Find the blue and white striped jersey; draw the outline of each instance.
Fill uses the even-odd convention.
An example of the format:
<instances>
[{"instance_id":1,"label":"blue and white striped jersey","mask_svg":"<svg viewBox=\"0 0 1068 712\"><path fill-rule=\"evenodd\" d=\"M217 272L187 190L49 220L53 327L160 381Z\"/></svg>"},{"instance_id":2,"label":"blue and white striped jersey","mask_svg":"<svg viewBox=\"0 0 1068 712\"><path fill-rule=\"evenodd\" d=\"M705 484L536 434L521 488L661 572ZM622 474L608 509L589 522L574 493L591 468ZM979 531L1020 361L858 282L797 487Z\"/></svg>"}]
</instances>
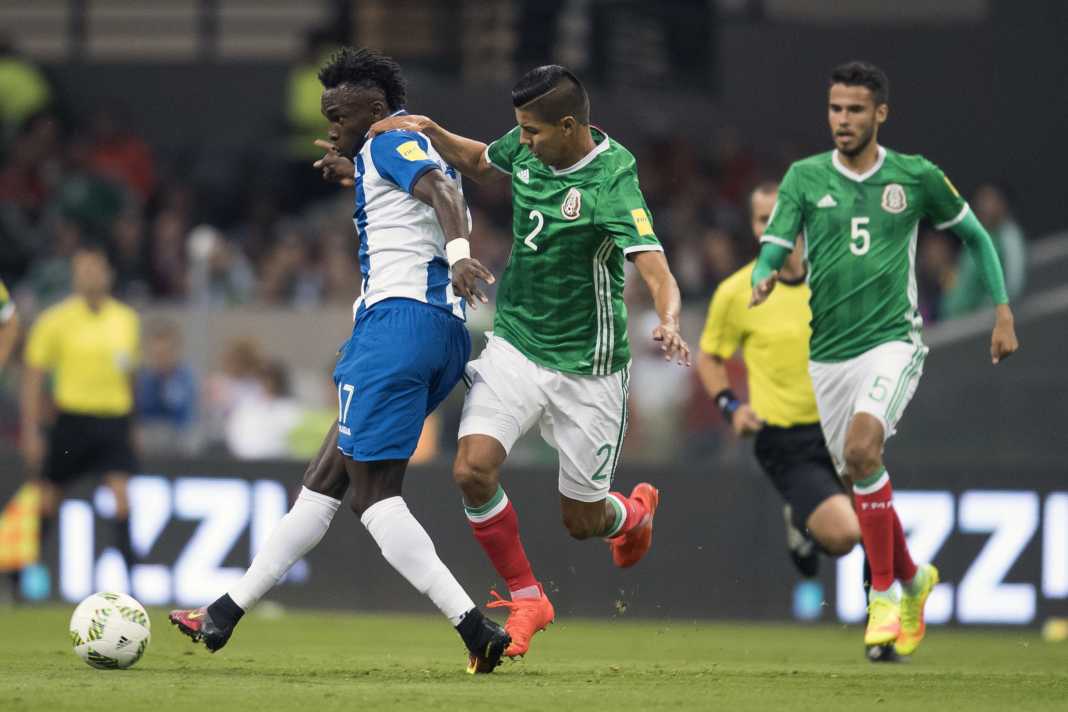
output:
<instances>
[{"instance_id":1,"label":"blue and white striped jersey","mask_svg":"<svg viewBox=\"0 0 1068 712\"><path fill-rule=\"evenodd\" d=\"M459 174L442 159L424 135L409 131L391 131L376 136L366 142L355 158L355 224L359 241L359 258L363 289L353 306L355 316L379 301L391 298L408 298L442 308L461 319L465 319L465 303L453 292L449 268L445 253L445 237L432 207L416 199L411 192L417 180L430 170L442 170L462 190Z\"/></svg>"}]
</instances>

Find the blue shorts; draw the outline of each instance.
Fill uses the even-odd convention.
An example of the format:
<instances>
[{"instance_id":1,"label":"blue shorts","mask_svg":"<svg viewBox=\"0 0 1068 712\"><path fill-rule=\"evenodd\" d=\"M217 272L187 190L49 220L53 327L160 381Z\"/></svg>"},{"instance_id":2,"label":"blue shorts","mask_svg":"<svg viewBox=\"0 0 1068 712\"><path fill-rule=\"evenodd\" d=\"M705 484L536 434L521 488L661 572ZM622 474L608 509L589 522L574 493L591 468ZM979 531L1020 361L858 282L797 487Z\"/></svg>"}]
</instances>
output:
<instances>
[{"instance_id":1,"label":"blue shorts","mask_svg":"<svg viewBox=\"0 0 1068 712\"><path fill-rule=\"evenodd\" d=\"M394 298L377 303L356 318L351 336L341 348L334 373L339 402L338 447L343 454L359 462L410 458L416 449L425 418L446 398L463 375L471 351L471 342L465 323L443 309L410 299Z\"/></svg>"}]
</instances>

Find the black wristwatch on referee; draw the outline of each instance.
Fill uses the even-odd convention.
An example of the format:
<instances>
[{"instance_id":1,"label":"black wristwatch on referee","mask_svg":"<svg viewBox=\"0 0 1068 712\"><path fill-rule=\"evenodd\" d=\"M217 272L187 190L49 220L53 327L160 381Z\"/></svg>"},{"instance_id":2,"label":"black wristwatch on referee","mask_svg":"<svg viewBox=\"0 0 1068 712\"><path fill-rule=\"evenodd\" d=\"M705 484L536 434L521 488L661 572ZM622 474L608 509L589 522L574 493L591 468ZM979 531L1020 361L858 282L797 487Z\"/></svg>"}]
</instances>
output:
<instances>
[{"instance_id":1,"label":"black wristwatch on referee","mask_svg":"<svg viewBox=\"0 0 1068 712\"><path fill-rule=\"evenodd\" d=\"M717 393L714 399L715 403L720 410L725 420L728 424L732 424L733 416L735 412L741 405L740 401L730 388L726 388Z\"/></svg>"}]
</instances>

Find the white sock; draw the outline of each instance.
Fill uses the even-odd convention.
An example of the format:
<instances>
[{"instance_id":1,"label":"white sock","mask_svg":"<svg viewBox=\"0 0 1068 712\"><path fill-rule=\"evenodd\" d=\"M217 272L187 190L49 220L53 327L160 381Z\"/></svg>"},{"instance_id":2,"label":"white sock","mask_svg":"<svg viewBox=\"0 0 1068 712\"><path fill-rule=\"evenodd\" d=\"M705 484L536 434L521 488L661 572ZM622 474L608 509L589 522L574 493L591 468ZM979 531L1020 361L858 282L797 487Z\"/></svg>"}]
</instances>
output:
<instances>
[{"instance_id":1,"label":"white sock","mask_svg":"<svg viewBox=\"0 0 1068 712\"><path fill-rule=\"evenodd\" d=\"M302 487L301 492L290 511L280 520L240 581L226 593L240 607L246 611L270 591L295 563L317 545L329 527L341 501Z\"/></svg>"},{"instance_id":2,"label":"white sock","mask_svg":"<svg viewBox=\"0 0 1068 712\"><path fill-rule=\"evenodd\" d=\"M421 593L429 597L453 625L457 625L467 612L476 606L437 555L434 545L428 534L414 517L401 497L397 496L379 501L364 511L361 521L378 544L385 559Z\"/></svg>"}]
</instances>

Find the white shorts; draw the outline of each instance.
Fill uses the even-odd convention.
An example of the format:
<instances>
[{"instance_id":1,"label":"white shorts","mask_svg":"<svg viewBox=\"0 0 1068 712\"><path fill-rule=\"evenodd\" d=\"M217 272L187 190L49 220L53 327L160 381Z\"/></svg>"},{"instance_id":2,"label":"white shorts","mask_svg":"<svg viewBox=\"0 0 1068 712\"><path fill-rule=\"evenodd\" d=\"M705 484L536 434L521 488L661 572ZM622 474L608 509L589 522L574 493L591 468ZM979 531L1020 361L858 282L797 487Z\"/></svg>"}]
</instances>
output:
<instances>
[{"instance_id":1,"label":"white shorts","mask_svg":"<svg viewBox=\"0 0 1068 712\"><path fill-rule=\"evenodd\" d=\"M923 371L923 362L929 348L920 344L899 341L883 344L846 361L831 363L810 361L809 366L825 441L839 475L845 474L844 450L847 432L855 414L863 412L877 418L883 426L884 441L895 434L897 424L916 390Z\"/></svg>"},{"instance_id":2,"label":"white shorts","mask_svg":"<svg viewBox=\"0 0 1068 712\"><path fill-rule=\"evenodd\" d=\"M607 497L613 479L627 425L627 397L629 367L608 376L581 375L562 373L536 364L503 339L491 334L481 356L467 365L466 378L469 385L457 438L478 434L494 437L508 453L519 437L537 423L542 437L559 454L559 490L562 495L582 502L597 502Z\"/></svg>"}]
</instances>

